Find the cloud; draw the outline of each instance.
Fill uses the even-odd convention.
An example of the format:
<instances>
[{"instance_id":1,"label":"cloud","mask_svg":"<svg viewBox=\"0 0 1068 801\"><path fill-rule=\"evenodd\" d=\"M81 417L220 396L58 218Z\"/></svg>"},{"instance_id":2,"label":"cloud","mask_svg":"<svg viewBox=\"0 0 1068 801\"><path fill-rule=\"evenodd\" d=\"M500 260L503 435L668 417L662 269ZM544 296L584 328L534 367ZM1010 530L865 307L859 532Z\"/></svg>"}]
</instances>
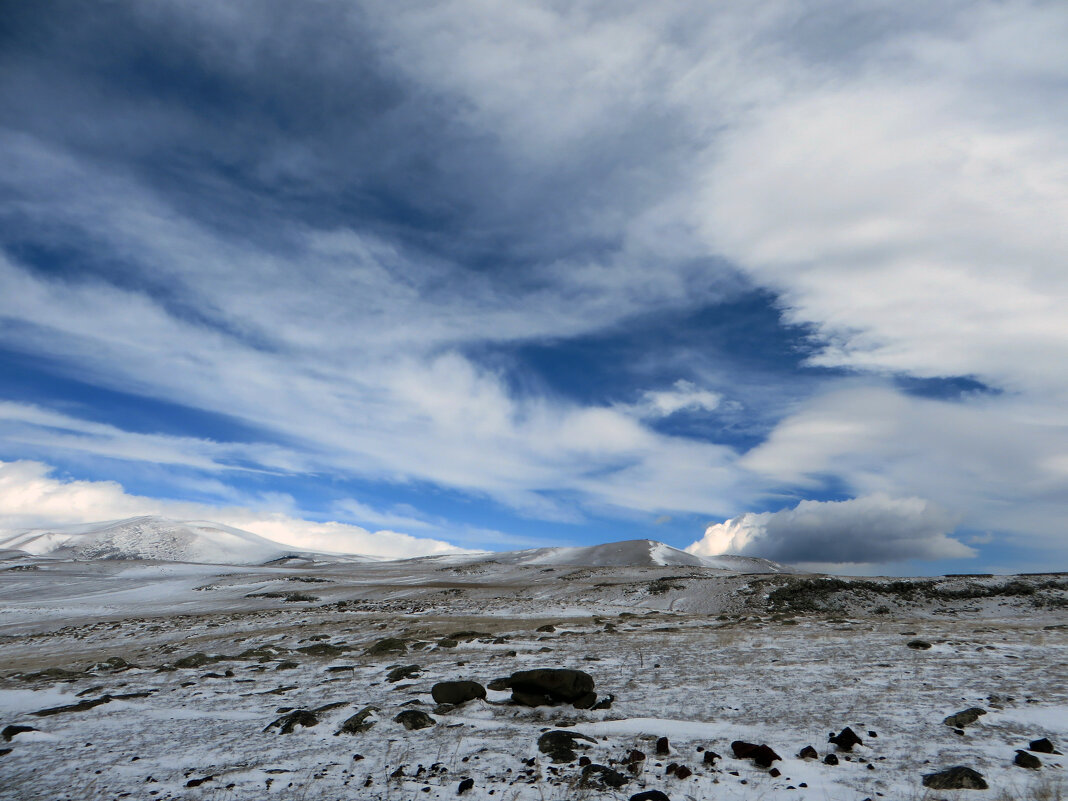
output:
<instances>
[{"instance_id":1,"label":"cloud","mask_svg":"<svg viewBox=\"0 0 1068 801\"><path fill-rule=\"evenodd\" d=\"M921 498L894 499L881 494L838 502L803 501L794 508L771 513L747 513L737 518L708 526L702 539L685 549L699 555L738 554L761 557L788 563L860 564L973 557L977 552L948 536L956 526L956 518Z\"/></svg>"},{"instance_id":2,"label":"cloud","mask_svg":"<svg viewBox=\"0 0 1068 801\"><path fill-rule=\"evenodd\" d=\"M680 379L674 383L673 388L669 390L646 391L642 395L641 401L631 408L640 418L658 418L667 417L682 411L712 411L718 408L722 401L722 395L716 392L700 388L692 382Z\"/></svg>"},{"instance_id":3,"label":"cloud","mask_svg":"<svg viewBox=\"0 0 1068 801\"><path fill-rule=\"evenodd\" d=\"M397 558L461 551L447 542L386 530L372 532L357 526L334 522L318 522L296 517L283 511L232 506L226 507L129 495L118 482L66 480L54 477L52 468L40 462L21 460L13 462L0 462L0 537L31 529L58 525L99 522L143 515L160 515L176 519L209 520L242 529L296 548Z\"/></svg>"}]
</instances>

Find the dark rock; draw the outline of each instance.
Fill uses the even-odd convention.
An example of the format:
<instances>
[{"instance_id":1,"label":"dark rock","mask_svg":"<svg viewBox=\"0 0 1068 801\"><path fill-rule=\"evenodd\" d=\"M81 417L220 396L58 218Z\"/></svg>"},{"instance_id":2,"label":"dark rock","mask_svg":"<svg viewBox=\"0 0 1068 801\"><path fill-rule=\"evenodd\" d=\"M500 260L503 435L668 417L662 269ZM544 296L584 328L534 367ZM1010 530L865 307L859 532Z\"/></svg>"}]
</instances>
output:
<instances>
[{"instance_id":1,"label":"dark rock","mask_svg":"<svg viewBox=\"0 0 1068 801\"><path fill-rule=\"evenodd\" d=\"M670 801L670 798L664 792L657 790L648 790L632 795L628 801Z\"/></svg>"},{"instance_id":2,"label":"dark rock","mask_svg":"<svg viewBox=\"0 0 1068 801\"><path fill-rule=\"evenodd\" d=\"M296 650L309 656L316 657L334 658L343 655L348 648L341 647L327 643L316 643L311 645L298 648Z\"/></svg>"},{"instance_id":3,"label":"dark rock","mask_svg":"<svg viewBox=\"0 0 1068 801\"><path fill-rule=\"evenodd\" d=\"M693 772L687 765L681 765L676 768L674 774L676 778L682 780L687 778L691 776Z\"/></svg>"},{"instance_id":4,"label":"dark rock","mask_svg":"<svg viewBox=\"0 0 1068 801\"><path fill-rule=\"evenodd\" d=\"M527 706L549 705L555 703L571 703L588 700L588 696L594 689L594 680L590 675L582 671L570 669L535 669L513 673L508 680L508 686L512 691L514 701Z\"/></svg>"},{"instance_id":5,"label":"dark rock","mask_svg":"<svg viewBox=\"0 0 1068 801\"><path fill-rule=\"evenodd\" d=\"M266 732L277 727L279 734L288 734L293 732L298 725L304 727L312 727L318 725L319 721L315 714L308 710L297 709L291 712L278 718L266 727L263 732Z\"/></svg>"},{"instance_id":6,"label":"dark rock","mask_svg":"<svg viewBox=\"0 0 1068 801\"><path fill-rule=\"evenodd\" d=\"M401 666L395 667L388 672L386 677L387 681L393 683L403 680L415 678L421 670L420 665L414 664L413 665Z\"/></svg>"},{"instance_id":7,"label":"dark rock","mask_svg":"<svg viewBox=\"0 0 1068 801\"><path fill-rule=\"evenodd\" d=\"M556 627L550 623L545 625L541 626L536 629L537 632L551 633L556 631Z\"/></svg>"},{"instance_id":8,"label":"dark rock","mask_svg":"<svg viewBox=\"0 0 1068 801\"><path fill-rule=\"evenodd\" d=\"M538 740L538 748L540 752L548 755L554 763L562 763L573 762L578 758L574 748L589 748L582 741L597 743L594 738L576 732L561 730L554 730L542 734Z\"/></svg>"},{"instance_id":9,"label":"dark rock","mask_svg":"<svg viewBox=\"0 0 1068 801\"><path fill-rule=\"evenodd\" d=\"M459 641L451 638L443 638L438 641L437 644L439 648L454 648L458 647Z\"/></svg>"},{"instance_id":10,"label":"dark rock","mask_svg":"<svg viewBox=\"0 0 1068 801\"><path fill-rule=\"evenodd\" d=\"M1042 768L1042 763L1039 758L1023 750L1017 750L1014 762L1015 765L1026 768L1036 770Z\"/></svg>"},{"instance_id":11,"label":"dark rock","mask_svg":"<svg viewBox=\"0 0 1068 801\"><path fill-rule=\"evenodd\" d=\"M109 702L113 700L112 696L108 695L104 695L96 699L89 699L73 704L60 706L37 711L31 714L38 717L45 717L63 713L84 711Z\"/></svg>"},{"instance_id":12,"label":"dark rock","mask_svg":"<svg viewBox=\"0 0 1068 801\"><path fill-rule=\"evenodd\" d=\"M581 768L592 764L592 760L586 756L581 756L578 761L578 764Z\"/></svg>"},{"instance_id":13,"label":"dark rock","mask_svg":"<svg viewBox=\"0 0 1068 801\"><path fill-rule=\"evenodd\" d=\"M458 783L457 794L461 795L474 788L474 780L471 778L465 778Z\"/></svg>"},{"instance_id":14,"label":"dark rock","mask_svg":"<svg viewBox=\"0 0 1068 801\"><path fill-rule=\"evenodd\" d=\"M772 762L777 760L781 761L781 758L775 751L765 744L758 745L742 741L734 741L731 745L735 757L741 759L752 759L754 763L761 767L767 768L771 766Z\"/></svg>"},{"instance_id":15,"label":"dark rock","mask_svg":"<svg viewBox=\"0 0 1068 801\"><path fill-rule=\"evenodd\" d=\"M827 740L835 745L840 751L851 752L854 746L862 744L862 740L851 728L847 726L837 735L832 732Z\"/></svg>"},{"instance_id":16,"label":"dark rock","mask_svg":"<svg viewBox=\"0 0 1068 801\"><path fill-rule=\"evenodd\" d=\"M344 734L356 734L368 731L378 722L373 716L380 711L377 707L367 706L344 721L335 735Z\"/></svg>"},{"instance_id":17,"label":"dark rock","mask_svg":"<svg viewBox=\"0 0 1068 801\"><path fill-rule=\"evenodd\" d=\"M0 748L0 756L4 756L10 753L12 753L13 749L11 748Z\"/></svg>"},{"instance_id":18,"label":"dark rock","mask_svg":"<svg viewBox=\"0 0 1068 801\"><path fill-rule=\"evenodd\" d=\"M867 734L869 738L877 738L878 736L876 732L872 730L868 730Z\"/></svg>"},{"instance_id":19,"label":"dark rock","mask_svg":"<svg viewBox=\"0 0 1068 801\"><path fill-rule=\"evenodd\" d=\"M831 753L824 758L823 762L828 765L839 765L839 760L835 754Z\"/></svg>"},{"instance_id":20,"label":"dark rock","mask_svg":"<svg viewBox=\"0 0 1068 801\"><path fill-rule=\"evenodd\" d=\"M486 689L480 683L473 681L447 681L434 684L431 690L431 694L435 702L442 704L459 705L471 700L486 698Z\"/></svg>"},{"instance_id":21,"label":"dark rock","mask_svg":"<svg viewBox=\"0 0 1068 801\"><path fill-rule=\"evenodd\" d=\"M394 721L400 723L408 730L416 730L426 728L435 725L436 721L426 713L419 710L406 710L401 712L393 718Z\"/></svg>"},{"instance_id":22,"label":"dark rock","mask_svg":"<svg viewBox=\"0 0 1068 801\"><path fill-rule=\"evenodd\" d=\"M365 653L372 656L403 653L407 652L407 645L405 640L391 637L387 637L379 640L366 649Z\"/></svg>"},{"instance_id":23,"label":"dark rock","mask_svg":"<svg viewBox=\"0 0 1068 801\"><path fill-rule=\"evenodd\" d=\"M922 640L916 639L917 640L912 640L907 643L907 647L916 650L926 650L932 647L931 643Z\"/></svg>"},{"instance_id":24,"label":"dark rock","mask_svg":"<svg viewBox=\"0 0 1068 801\"><path fill-rule=\"evenodd\" d=\"M804 747L798 754L798 757L802 759L818 759L818 753L815 748L809 745Z\"/></svg>"},{"instance_id":25,"label":"dark rock","mask_svg":"<svg viewBox=\"0 0 1068 801\"><path fill-rule=\"evenodd\" d=\"M185 787L190 788L198 787L206 782L212 781L215 777L213 775L209 775L198 779L192 779L186 782Z\"/></svg>"},{"instance_id":26,"label":"dark rock","mask_svg":"<svg viewBox=\"0 0 1068 801\"><path fill-rule=\"evenodd\" d=\"M583 767L579 782L579 787L603 790L618 789L625 785L630 780L626 776L606 766L597 764L591 764Z\"/></svg>"},{"instance_id":27,"label":"dark rock","mask_svg":"<svg viewBox=\"0 0 1068 801\"><path fill-rule=\"evenodd\" d=\"M636 775L640 772L646 758L645 753L637 749L632 749L622 762L630 772Z\"/></svg>"},{"instance_id":28,"label":"dark rock","mask_svg":"<svg viewBox=\"0 0 1068 801\"><path fill-rule=\"evenodd\" d=\"M981 774L974 770L963 766L956 766L939 772L924 775L922 781L923 786L938 790L955 789L988 789L988 785Z\"/></svg>"},{"instance_id":29,"label":"dark rock","mask_svg":"<svg viewBox=\"0 0 1068 801\"><path fill-rule=\"evenodd\" d=\"M487 688L494 691L502 691L510 689L510 678L506 677L501 677L492 680L488 683Z\"/></svg>"},{"instance_id":30,"label":"dark rock","mask_svg":"<svg viewBox=\"0 0 1068 801\"><path fill-rule=\"evenodd\" d=\"M943 721L944 724L953 728L962 728L976 721L981 716L987 714L984 709L977 707L973 707L946 717Z\"/></svg>"},{"instance_id":31,"label":"dark rock","mask_svg":"<svg viewBox=\"0 0 1068 801\"><path fill-rule=\"evenodd\" d=\"M299 668L299 663L291 660L283 660L276 665L275 670L287 670ZM206 674L206 677L220 677L219 674Z\"/></svg>"},{"instance_id":32,"label":"dark rock","mask_svg":"<svg viewBox=\"0 0 1068 801\"><path fill-rule=\"evenodd\" d=\"M606 697L602 698L593 705L590 709L597 710L610 709L615 699L614 694L608 694ZM576 705L578 708L578 704L576 701Z\"/></svg>"},{"instance_id":33,"label":"dark rock","mask_svg":"<svg viewBox=\"0 0 1068 801\"><path fill-rule=\"evenodd\" d=\"M454 632L446 636L445 639L467 642L477 639L491 639L494 635L484 632L466 630Z\"/></svg>"},{"instance_id":34,"label":"dark rock","mask_svg":"<svg viewBox=\"0 0 1068 801\"><path fill-rule=\"evenodd\" d=\"M704 752L703 757L703 764L708 765L714 765L716 760L722 758L718 753L709 750Z\"/></svg>"},{"instance_id":35,"label":"dark rock","mask_svg":"<svg viewBox=\"0 0 1068 801\"><path fill-rule=\"evenodd\" d=\"M9 742L16 735L37 730L33 727L22 725L8 725L0 733L4 740Z\"/></svg>"},{"instance_id":36,"label":"dark rock","mask_svg":"<svg viewBox=\"0 0 1068 801\"><path fill-rule=\"evenodd\" d=\"M774 778L778 778L782 774L778 769L773 767L768 771L768 775Z\"/></svg>"},{"instance_id":37,"label":"dark rock","mask_svg":"<svg viewBox=\"0 0 1068 801\"><path fill-rule=\"evenodd\" d=\"M202 652L198 652L179 659L174 662L174 667L183 669L196 668L215 662L216 660Z\"/></svg>"},{"instance_id":38,"label":"dark rock","mask_svg":"<svg viewBox=\"0 0 1068 801\"><path fill-rule=\"evenodd\" d=\"M664 756L670 754L670 745L668 737L661 737L657 739L655 749L657 755Z\"/></svg>"},{"instance_id":39,"label":"dark rock","mask_svg":"<svg viewBox=\"0 0 1068 801\"><path fill-rule=\"evenodd\" d=\"M1043 738L1034 740L1029 743L1028 750L1039 753L1058 754L1052 742L1047 738Z\"/></svg>"},{"instance_id":40,"label":"dark rock","mask_svg":"<svg viewBox=\"0 0 1068 801\"><path fill-rule=\"evenodd\" d=\"M680 764L673 762L666 767L665 771L665 775L672 775L678 768Z\"/></svg>"}]
</instances>

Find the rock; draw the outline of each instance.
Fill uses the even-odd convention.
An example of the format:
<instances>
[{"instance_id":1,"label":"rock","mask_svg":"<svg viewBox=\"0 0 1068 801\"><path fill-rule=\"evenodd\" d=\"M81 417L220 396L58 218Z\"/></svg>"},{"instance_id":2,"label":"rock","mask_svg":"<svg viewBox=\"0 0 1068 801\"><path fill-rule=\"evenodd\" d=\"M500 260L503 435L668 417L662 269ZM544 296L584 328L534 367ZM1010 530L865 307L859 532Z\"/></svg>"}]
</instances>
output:
<instances>
[{"instance_id":1,"label":"rock","mask_svg":"<svg viewBox=\"0 0 1068 801\"><path fill-rule=\"evenodd\" d=\"M264 730L265 733L277 727L279 734L288 734L293 732L298 725L304 727L312 727L318 725L319 721L315 714L308 710L298 709L280 717L267 726Z\"/></svg>"},{"instance_id":2,"label":"rock","mask_svg":"<svg viewBox=\"0 0 1068 801\"><path fill-rule=\"evenodd\" d=\"M579 786L583 788L589 788L601 790L617 789L625 785L630 780L626 776L606 766L597 764L590 764L583 768L579 781Z\"/></svg>"},{"instance_id":3,"label":"rock","mask_svg":"<svg viewBox=\"0 0 1068 801\"><path fill-rule=\"evenodd\" d=\"M491 633L468 630L452 632L443 639L446 639L467 642L477 639L490 639L494 637Z\"/></svg>"},{"instance_id":4,"label":"rock","mask_svg":"<svg viewBox=\"0 0 1068 801\"><path fill-rule=\"evenodd\" d=\"M1042 738L1029 742L1028 750L1039 753L1056 754L1060 753L1055 748L1052 742L1047 738Z\"/></svg>"},{"instance_id":5,"label":"rock","mask_svg":"<svg viewBox=\"0 0 1068 801\"><path fill-rule=\"evenodd\" d=\"M16 735L27 732L36 731L38 730L33 727L22 725L8 725L0 733L4 740L10 742Z\"/></svg>"},{"instance_id":6,"label":"rock","mask_svg":"<svg viewBox=\"0 0 1068 801\"><path fill-rule=\"evenodd\" d=\"M474 788L474 780L471 778L465 778L459 782L457 790L457 795L461 795Z\"/></svg>"},{"instance_id":7,"label":"rock","mask_svg":"<svg viewBox=\"0 0 1068 801\"><path fill-rule=\"evenodd\" d=\"M562 763L573 762L578 758L574 748L589 748L582 741L597 743L594 738L576 732L561 730L554 730L542 734L538 740L538 748L540 752L548 755L554 763Z\"/></svg>"},{"instance_id":8,"label":"rock","mask_svg":"<svg viewBox=\"0 0 1068 801\"><path fill-rule=\"evenodd\" d=\"M405 640L391 637L387 637L379 640L366 649L365 653L372 656L403 653L407 652L407 645Z\"/></svg>"},{"instance_id":9,"label":"rock","mask_svg":"<svg viewBox=\"0 0 1068 801\"><path fill-rule=\"evenodd\" d=\"M393 667L387 674L386 678L388 682L394 683L403 680L415 678L421 670L420 665L415 664L411 665Z\"/></svg>"},{"instance_id":10,"label":"rock","mask_svg":"<svg viewBox=\"0 0 1068 801\"><path fill-rule=\"evenodd\" d=\"M983 776L973 769L962 766L955 766L939 772L924 775L922 781L923 786L938 790L955 789L988 789L988 785Z\"/></svg>"},{"instance_id":11,"label":"rock","mask_svg":"<svg viewBox=\"0 0 1068 801\"><path fill-rule=\"evenodd\" d=\"M377 723L376 713L380 711L377 707L368 706L344 721L335 735L344 734L356 734L368 731Z\"/></svg>"},{"instance_id":12,"label":"rock","mask_svg":"<svg viewBox=\"0 0 1068 801\"><path fill-rule=\"evenodd\" d=\"M299 663L292 660L283 660L276 665L275 670L279 671L295 669L299 667ZM221 677L217 674L206 674L206 677Z\"/></svg>"},{"instance_id":13,"label":"rock","mask_svg":"<svg viewBox=\"0 0 1068 801\"><path fill-rule=\"evenodd\" d=\"M37 717L44 717L71 712L84 711L112 701L113 697L109 695L105 695L95 699L89 699L73 704L49 708L31 713Z\"/></svg>"},{"instance_id":14,"label":"rock","mask_svg":"<svg viewBox=\"0 0 1068 801\"><path fill-rule=\"evenodd\" d=\"M910 648L916 650L926 650L932 647L931 643L921 640L918 639L909 641L906 645Z\"/></svg>"},{"instance_id":15,"label":"rock","mask_svg":"<svg viewBox=\"0 0 1068 801\"><path fill-rule=\"evenodd\" d=\"M484 686L474 681L447 681L434 684L431 690L431 694L435 702L442 704L459 705L471 700L480 699L485 699L487 694Z\"/></svg>"},{"instance_id":16,"label":"rock","mask_svg":"<svg viewBox=\"0 0 1068 801\"><path fill-rule=\"evenodd\" d=\"M768 775L773 778L777 778L781 775L781 771L773 767L768 771Z\"/></svg>"},{"instance_id":17,"label":"rock","mask_svg":"<svg viewBox=\"0 0 1068 801\"><path fill-rule=\"evenodd\" d=\"M1042 763L1039 758L1023 750L1017 750L1014 762L1015 765L1026 768L1036 770L1042 768Z\"/></svg>"},{"instance_id":18,"label":"rock","mask_svg":"<svg viewBox=\"0 0 1068 801\"><path fill-rule=\"evenodd\" d=\"M632 795L628 801L670 801L670 798L664 792L657 790L648 790Z\"/></svg>"},{"instance_id":19,"label":"rock","mask_svg":"<svg viewBox=\"0 0 1068 801\"><path fill-rule=\"evenodd\" d=\"M834 753L829 753L823 760L824 764L831 765L838 765L839 761L838 757Z\"/></svg>"},{"instance_id":20,"label":"rock","mask_svg":"<svg viewBox=\"0 0 1068 801\"><path fill-rule=\"evenodd\" d=\"M828 741L836 745L839 750L847 752L851 752L854 746L862 744L862 740L851 728L847 726L837 735L832 732L829 736Z\"/></svg>"},{"instance_id":21,"label":"rock","mask_svg":"<svg viewBox=\"0 0 1068 801\"><path fill-rule=\"evenodd\" d=\"M622 762L632 774L636 775L640 772L646 758L645 753L637 749L632 749Z\"/></svg>"},{"instance_id":22,"label":"rock","mask_svg":"<svg viewBox=\"0 0 1068 801\"><path fill-rule=\"evenodd\" d=\"M676 778L682 780L687 778L691 776L693 772L688 766L684 765L679 765L676 769L674 773Z\"/></svg>"},{"instance_id":23,"label":"rock","mask_svg":"<svg viewBox=\"0 0 1068 801\"><path fill-rule=\"evenodd\" d=\"M197 668L217 661L202 652L198 652L177 660L173 663L176 668L186 669L191 668Z\"/></svg>"},{"instance_id":24,"label":"rock","mask_svg":"<svg viewBox=\"0 0 1068 801\"><path fill-rule=\"evenodd\" d=\"M616 696L612 694L608 694L607 696L599 700L590 708L593 710L602 710L611 708Z\"/></svg>"},{"instance_id":25,"label":"rock","mask_svg":"<svg viewBox=\"0 0 1068 801\"><path fill-rule=\"evenodd\" d=\"M946 717L943 721L944 724L953 728L962 728L974 722L981 716L987 714L984 709L977 707L973 707Z\"/></svg>"},{"instance_id":26,"label":"rock","mask_svg":"<svg viewBox=\"0 0 1068 801\"><path fill-rule=\"evenodd\" d=\"M668 737L659 737L656 742L656 754L660 756L665 756L670 754L670 745Z\"/></svg>"},{"instance_id":27,"label":"rock","mask_svg":"<svg viewBox=\"0 0 1068 801\"><path fill-rule=\"evenodd\" d=\"M347 649L327 643L316 643L311 645L302 647L295 649L299 652L315 657L320 657L333 658L344 654Z\"/></svg>"},{"instance_id":28,"label":"rock","mask_svg":"<svg viewBox=\"0 0 1068 801\"><path fill-rule=\"evenodd\" d=\"M551 633L556 631L556 627L551 624L547 624L536 628L536 632Z\"/></svg>"},{"instance_id":29,"label":"rock","mask_svg":"<svg viewBox=\"0 0 1068 801\"><path fill-rule=\"evenodd\" d=\"M487 688L494 691L502 691L510 689L510 677L500 677L495 679L494 679L488 683Z\"/></svg>"},{"instance_id":30,"label":"rock","mask_svg":"<svg viewBox=\"0 0 1068 801\"><path fill-rule=\"evenodd\" d=\"M761 767L767 768L771 766L772 762L777 760L781 761L781 758L775 751L765 744L758 745L742 741L734 741L731 745L735 757L741 759L752 759L754 763Z\"/></svg>"},{"instance_id":31,"label":"rock","mask_svg":"<svg viewBox=\"0 0 1068 801\"><path fill-rule=\"evenodd\" d=\"M709 750L704 752L703 757L703 764L708 765L714 765L716 760L721 759L721 757L718 753Z\"/></svg>"},{"instance_id":32,"label":"rock","mask_svg":"<svg viewBox=\"0 0 1068 801\"><path fill-rule=\"evenodd\" d=\"M454 648L458 647L459 641L451 638L443 638L437 642L438 648Z\"/></svg>"},{"instance_id":33,"label":"rock","mask_svg":"<svg viewBox=\"0 0 1068 801\"><path fill-rule=\"evenodd\" d=\"M815 748L809 745L804 747L798 754L798 758L805 759L818 759L818 753Z\"/></svg>"},{"instance_id":34,"label":"rock","mask_svg":"<svg viewBox=\"0 0 1068 801\"><path fill-rule=\"evenodd\" d=\"M426 728L435 725L436 721L426 713L418 710L406 710L401 712L393 718L394 721L400 723L408 730L416 730Z\"/></svg>"},{"instance_id":35,"label":"rock","mask_svg":"<svg viewBox=\"0 0 1068 801\"><path fill-rule=\"evenodd\" d=\"M535 669L515 672L508 678L508 687L512 690L513 700L517 703L527 706L550 705L554 703L563 703L586 702L595 685L592 677L583 671L568 669Z\"/></svg>"}]
</instances>

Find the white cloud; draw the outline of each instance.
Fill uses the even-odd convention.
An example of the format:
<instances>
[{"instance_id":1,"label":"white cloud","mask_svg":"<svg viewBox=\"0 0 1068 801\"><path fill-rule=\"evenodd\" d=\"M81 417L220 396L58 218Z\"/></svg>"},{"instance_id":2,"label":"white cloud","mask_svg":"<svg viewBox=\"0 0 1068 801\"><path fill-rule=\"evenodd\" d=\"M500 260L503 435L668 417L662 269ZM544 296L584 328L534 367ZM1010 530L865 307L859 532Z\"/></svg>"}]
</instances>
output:
<instances>
[{"instance_id":1,"label":"white cloud","mask_svg":"<svg viewBox=\"0 0 1068 801\"><path fill-rule=\"evenodd\" d=\"M918 498L893 498L883 495L874 495L840 502L803 501L794 508L771 513L747 513L737 518L708 526L702 539L690 545L686 550L699 555L738 554L762 557L787 563L860 564L972 557L976 551L948 536L956 526L955 518L929 502Z\"/></svg>"},{"instance_id":2,"label":"white cloud","mask_svg":"<svg viewBox=\"0 0 1068 801\"><path fill-rule=\"evenodd\" d=\"M661 418L670 416L681 411L712 411L719 407L723 399L720 393L700 388L690 381L677 380L671 390L652 390L644 392L639 403L629 408L641 418Z\"/></svg>"},{"instance_id":3,"label":"white cloud","mask_svg":"<svg viewBox=\"0 0 1068 801\"><path fill-rule=\"evenodd\" d=\"M299 518L281 511L265 511L236 506L222 507L179 501L163 500L128 494L118 482L65 480L53 476L49 466L40 462L22 460L13 462L0 462L0 537L35 528L105 521L143 515L156 515L185 520L209 520L245 530L296 548L397 558L460 551L447 542L385 530L372 532L357 526L334 522L317 522Z\"/></svg>"}]
</instances>

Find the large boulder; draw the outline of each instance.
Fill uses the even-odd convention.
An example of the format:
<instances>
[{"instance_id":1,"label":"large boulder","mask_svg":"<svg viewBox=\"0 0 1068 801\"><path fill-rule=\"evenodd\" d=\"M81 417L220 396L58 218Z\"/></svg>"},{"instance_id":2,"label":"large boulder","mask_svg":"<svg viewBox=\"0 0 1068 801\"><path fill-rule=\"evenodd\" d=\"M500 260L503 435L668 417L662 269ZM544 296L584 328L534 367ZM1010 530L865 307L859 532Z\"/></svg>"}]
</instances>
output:
<instances>
[{"instance_id":1,"label":"large boulder","mask_svg":"<svg viewBox=\"0 0 1068 801\"><path fill-rule=\"evenodd\" d=\"M759 745L742 741L733 741L731 745L735 758L742 759L752 759L754 763L761 767L767 768L771 767L772 762L782 758L771 748L765 744Z\"/></svg>"},{"instance_id":2,"label":"large boulder","mask_svg":"<svg viewBox=\"0 0 1068 801\"><path fill-rule=\"evenodd\" d=\"M377 718L376 714L380 711L377 707L367 706L359 712L353 715L344 721L335 735L344 734L357 734L365 732L371 729L377 723Z\"/></svg>"},{"instance_id":3,"label":"large boulder","mask_svg":"<svg viewBox=\"0 0 1068 801\"><path fill-rule=\"evenodd\" d=\"M593 678L585 672L571 669L552 669L545 668L515 672L509 677L507 687L512 690L512 697L515 702L527 706L551 705L558 703L571 703L581 708L590 708L596 701L596 696L593 692L595 684Z\"/></svg>"},{"instance_id":4,"label":"large boulder","mask_svg":"<svg viewBox=\"0 0 1068 801\"><path fill-rule=\"evenodd\" d=\"M435 725L436 720L426 713L419 710L406 710L401 712L393 718L394 721L400 723L408 730L416 730L430 727Z\"/></svg>"},{"instance_id":5,"label":"large boulder","mask_svg":"<svg viewBox=\"0 0 1068 801\"><path fill-rule=\"evenodd\" d=\"M862 740L848 725L840 733L836 735L832 732L829 736L828 741L836 746L840 751L851 752L854 746L862 744Z\"/></svg>"},{"instance_id":6,"label":"large boulder","mask_svg":"<svg viewBox=\"0 0 1068 801\"><path fill-rule=\"evenodd\" d=\"M988 785L982 775L973 769L962 766L955 766L939 772L924 775L922 781L923 786L938 790L957 789L988 789Z\"/></svg>"},{"instance_id":7,"label":"large boulder","mask_svg":"<svg viewBox=\"0 0 1068 801\"><path fill-rule=\"evenodd\" d=\"M293 732L298 725L304 727L312 727L318 725L319 721L315 714L311 711L299 709L290 712L278 718L267 726L264 730L264 732L277 728L279 734L289 734Z\"/></svg>"},{"instance_id":8,"label":"large boulder","mask_svg":"<svg viewBox=\"0 0 1068 801\"><path fill-rule=\"evenodd\" d=\"M433 685L431 692L434 701L439 704L459 705L475 699L485 699L487 694L484 686L477 682L461 680L440 682Z\"/></svg>"}]
</instances>

